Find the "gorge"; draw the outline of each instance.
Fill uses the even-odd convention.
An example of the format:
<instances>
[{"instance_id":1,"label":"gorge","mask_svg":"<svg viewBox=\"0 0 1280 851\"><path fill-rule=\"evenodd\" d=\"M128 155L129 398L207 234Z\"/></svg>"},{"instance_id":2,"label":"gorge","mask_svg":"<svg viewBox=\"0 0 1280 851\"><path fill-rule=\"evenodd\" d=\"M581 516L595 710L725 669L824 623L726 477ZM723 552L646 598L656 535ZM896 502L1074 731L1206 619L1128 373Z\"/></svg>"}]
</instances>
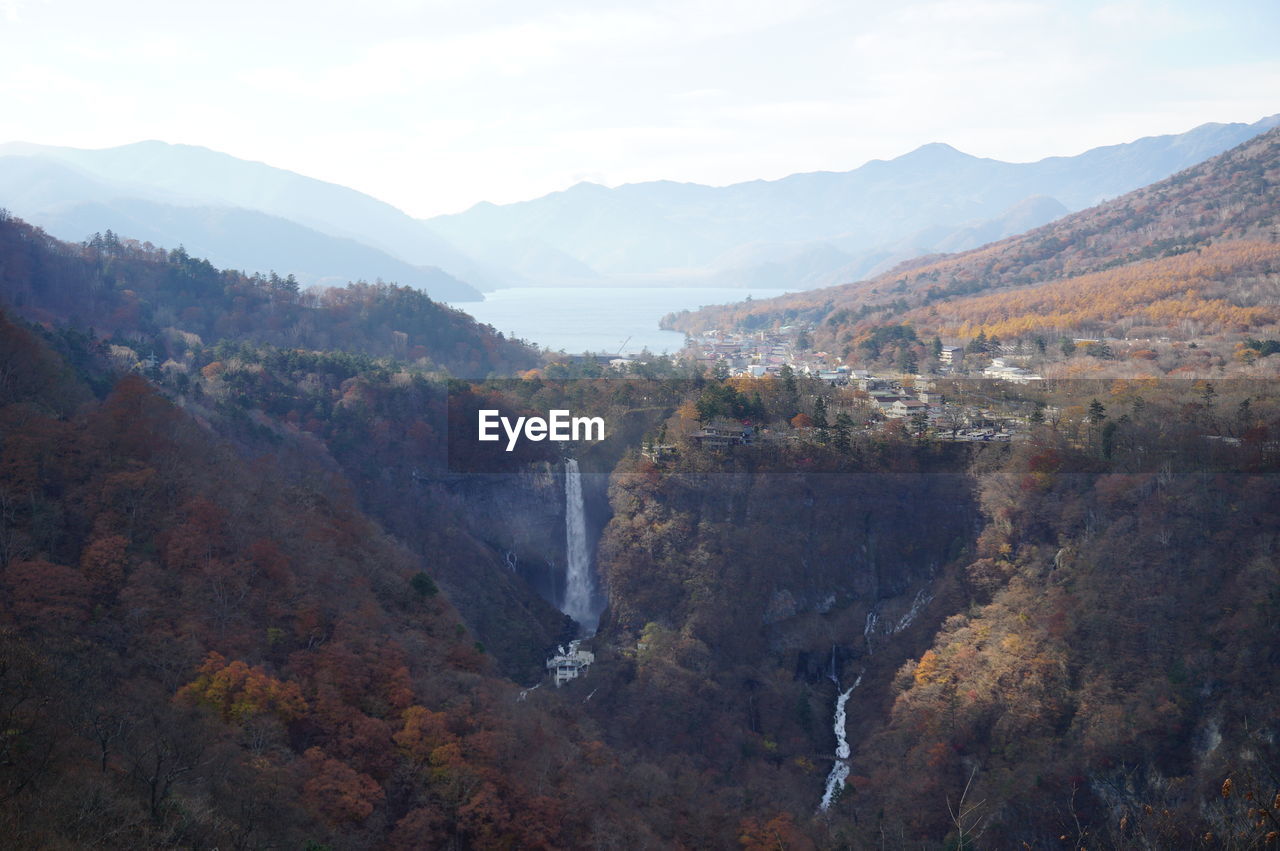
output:
<instances>
[{"instance_id":1,"label":"gorge","mask_svg":"<svg viewBox=\"0 0 1280 851\"><path fill-rule=\"evenodd\" d=\"M1195 340L1152 341L1177 358L1166 375L1154 352L1123 360L1105 346L973 335L964 357L1040 357L1060 372L1026 385L946 374L906 322L955 309L959 289L890 315L860 313L815 295L803 314L779 303L721 316L744 325L813 322L811 341L891 369L898 353L926 373L899 375L892 391L857 385L849 374L734 375L691 359L653 357L620 374L595 359L563 357L525 347L420 294L387 283L302 292L278 276L221 270L185 252L123 241L113 234L69 245L0 214L0 833L18 847L971 848L980 821L983 847L1266 848L1277 811L1280 671L1280 398L1272 304L1279 274L1270 229L1279 185L1280 135L1263 136L1219 162L1035 237L1037 274L1082 267L1078 256L1115 237L1113 254L1090 258L1091 284L1178 269L1215 287L1204 300L1179 288L1179 311L1221 309L1221 324ZM564 446L473 442L477 412L587 411L611 424L607 440ZM589 670L545 689L547 652L591 634ZM939 406L944 422L888 416L874 392L963 400ZM1193 243L1147 242L1113 220L1182 223ZM958 440L946 411L994 423L1006 440ZM994 265L1015 298L1033 290L1013 252ZM1228 310L1232 292L1259 303Z\"/></svg>"}]
</instances>

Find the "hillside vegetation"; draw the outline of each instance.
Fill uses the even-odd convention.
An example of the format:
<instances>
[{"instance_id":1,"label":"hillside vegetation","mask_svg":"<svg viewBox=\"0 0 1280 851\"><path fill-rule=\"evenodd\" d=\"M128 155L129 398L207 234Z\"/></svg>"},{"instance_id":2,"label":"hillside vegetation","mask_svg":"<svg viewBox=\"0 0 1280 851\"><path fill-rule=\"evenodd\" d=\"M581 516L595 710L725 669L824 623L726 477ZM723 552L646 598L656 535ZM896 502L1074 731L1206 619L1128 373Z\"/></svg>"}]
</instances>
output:
<instances>
[{"instance_id":1,"label":"hillside vegetation","mask_svg":"<svg viewBox=\"0 0 1280 851\"><path fill-rule=\"evenodd\" d=\"M5 213L0 216L0 296L20 314L39 322L66 321L133 347L140 357L153 352L162 359L180 359L193 348L232 339L307 349L331 349L390 357L478 377L532 367L539 361L536 351L409 287L359 281L344 286L304 291L291 276L249 274L219 269L179 247L171 251L106 233L78 245L61 242Z\"/></svg>"},{"instance_id":2,"label":"hillside vegetation","mask_svg":"<svg viewBox=\"0 0 1280 851\"><path fill-rule=\"evenodd\" d=\"M42 340L0 315L0 585L0 693L4 693L0 770L0 829L9 847L420 847L447 845L550 847L581 844L588 830L570 787L609 789L608 756L551 704L524 708L431 578L435 561L409 551L358 510L344 477L303 446L246 459L137 376L124 376L98 400L59 352L87 354L74 331ZM475 547L460 532L442 527L438 553ZM79 360L95 371L106 365L90 354Z\"/></svg>"},{"instance_id":3,"label":"hillside vegetation","mask_svg":"<svg viewBox=\"0 0 1280 851\"><path fill-rule=\"evenodd\" d=\"M800 321L815 323L814 347L847 356L855 339L877 324L908 323L921 334L1026 336L1061 332L1120 336L1170 335L1181 338L1267 329L1275 324L1280 252L1276 244L1280 198L1280 130L1272 130L1225 153L1167 179L1019 236L954 256L919 259L871 280L767 300L713 308L667 317L670 327L693 332L718 327L762 328Z\"/></svg>"},{"instance_id":4,"label":"hillside vegetation","mask_svg":"<svg viewBox=\"0 0 1280 851\"><path fill-rule=\"evenodd\" d=\"M304 294L287 278L220 271L204 261L104 235L70 246L7 216L0 223L0 767L0 836L13 848L904 848L1270 848L1280 835L1280 515L1280 399L1271 380L1056 380L1020 385L955 380L932 388L957 397L932 427L925 412L887 419L865 391L786 371L760 380L660 357L609 379L595 360L554 362L411 290L372 283ZM898 272L902 291L882 310L815 302L813 337L872 360L924 346L915 322L1017 335L1101 323L1136 332L1159 323L1186 334L1247 334L1274 321L1275 248L1271 242L1275 133L1152 191L1167 197L1140 210L1141 192L1090 212L1070 227ZM608 607L588 644L596 658L585 677L553 688L544 660L578 632L537 582L564 574L567 452L608 482L585 509ZM533 441L510 453L469 439L480 407L522 414L558 408L607 416L611 439L587 448ZM1001 285L981 294L929 294L988 264ZM988 424L987 440L956 440L960 415ZM1250 338L1244 351L1266 362L1280 341ZM766 305L744 323L794 321ZM1174 194L1199 217L1165 213Z\"/></svg>"}]
</instances>

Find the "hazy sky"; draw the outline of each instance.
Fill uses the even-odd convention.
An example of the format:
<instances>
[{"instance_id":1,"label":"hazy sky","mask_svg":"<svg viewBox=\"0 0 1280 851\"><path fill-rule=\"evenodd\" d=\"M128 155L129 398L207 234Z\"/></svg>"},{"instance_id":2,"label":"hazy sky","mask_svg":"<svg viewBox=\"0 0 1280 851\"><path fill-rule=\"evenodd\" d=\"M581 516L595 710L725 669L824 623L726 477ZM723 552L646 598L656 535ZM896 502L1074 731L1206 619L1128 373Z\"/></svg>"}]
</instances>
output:
<instances>
[{"instance_id":1,"label":"hazy sky","mask_svg":"<svg viewBox=\"0 0 1280 851\"><path fill-rule=\"evenodd\" d=\"M217 3L0 0L0 139L97 148L148 139L197 144L358 188L420 216L459 210L481 200L505 202L534 197L586 179L610 185L661 178L719 184L813 170L845 170L940 140L973 154L1009 160L1031 160L1219 121L1251 121L1280 111L1280 4L1274 0L1041 2L1027 0L907 2L688 0L666 3L473 0L469 2L226 0Z\"/></svg>"}]
</instances>

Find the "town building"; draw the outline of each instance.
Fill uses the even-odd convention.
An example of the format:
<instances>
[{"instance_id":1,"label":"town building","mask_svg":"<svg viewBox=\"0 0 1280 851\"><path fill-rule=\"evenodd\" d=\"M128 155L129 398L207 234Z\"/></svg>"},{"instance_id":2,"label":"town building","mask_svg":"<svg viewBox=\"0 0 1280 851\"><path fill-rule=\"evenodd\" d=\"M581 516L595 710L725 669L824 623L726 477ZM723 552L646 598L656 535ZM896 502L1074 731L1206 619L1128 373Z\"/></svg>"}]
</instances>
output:
<instances>
[{"instance_id":1,"label":"town building","mask_svg":"<svg viewBox=\"0 0 1280 851\"><path fill-rule=\"evenodd\" d=\"M1042 380L1041 376L1032 373L1026 369L1009 364L1005 358L998 357L993 359L990 365L983 370L982 376L1017 383L1026 383Z\"/></svg>"},{"instance_id":2,"label":"town building","mask_svg":"<svg viewBox=\"0 0 1280 851\"><path fill-rule=\"evenodd\" d=\"M724 419L718 419L706 425L703 429L690 435L690 439L703 447L724 447L736 445L748 445L752 443L756 430L751 426L736 421Z\"/></svg>"},{"instance_id":3,"label":"town building","mask_svg":"<svg viewBox=\"0 0 1280 851\"><path fill-rule=\"evenodd\" d=\"M929 407L927 403L914 399L904 398L900 398L893 401L888 407L886 414L891 417L896 418L908 417L916 413L928 413Z\"/></svg>"}]
</instances>

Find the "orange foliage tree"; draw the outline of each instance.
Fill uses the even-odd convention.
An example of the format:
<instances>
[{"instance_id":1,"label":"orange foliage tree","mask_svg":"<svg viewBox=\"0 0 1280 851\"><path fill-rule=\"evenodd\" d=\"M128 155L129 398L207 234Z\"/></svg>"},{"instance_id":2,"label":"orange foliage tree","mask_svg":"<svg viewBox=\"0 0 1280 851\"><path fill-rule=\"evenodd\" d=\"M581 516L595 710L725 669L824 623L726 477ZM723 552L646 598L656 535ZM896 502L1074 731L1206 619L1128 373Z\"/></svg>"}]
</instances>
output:
<instances>
[{"instance_id":1,"label":"orange foliage tree","mask_svg":"<svg viewBox=\"0 0 1280 851\"><path fill-rule=\"evenodd\" d=\"M250 667L242 661L229 661L219 653L211 652L200 668L196 679L178 691L178 699L190 700L216 710L225 722L242 723L256 715L272 715L285 722L300 719L309 709L297 683L284 682L269 675L260 667Z\"/></svg>"}]
</instances>

